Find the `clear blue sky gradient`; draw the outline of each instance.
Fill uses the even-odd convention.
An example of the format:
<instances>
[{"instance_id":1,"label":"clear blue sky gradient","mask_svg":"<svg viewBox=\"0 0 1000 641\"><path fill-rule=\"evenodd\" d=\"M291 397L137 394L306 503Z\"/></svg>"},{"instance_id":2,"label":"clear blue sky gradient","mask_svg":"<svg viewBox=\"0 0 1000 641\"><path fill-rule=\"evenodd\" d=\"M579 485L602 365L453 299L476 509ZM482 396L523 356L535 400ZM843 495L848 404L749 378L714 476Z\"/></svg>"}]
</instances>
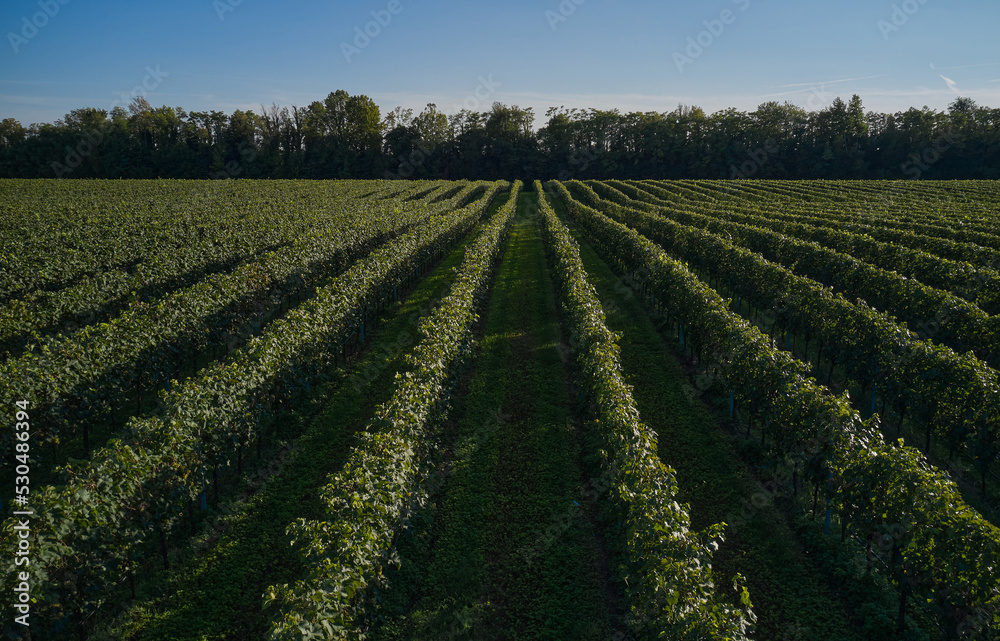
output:
<instances>
[{"instance_id":1,"label":"clear blue sky gradient","mask_svg":"<svg viewBox=\"0 0 1000 641\"><path fill-rule=\"evenodd\" d=\"M750 111L766 100L788 101L814 111L839 96L861 95L866 108L892 112L924 106L943 110L959 93L987 106L1000 107L1000 4L994 0L825 1L807 0L713 0L706 2L635 0L520 0L400 0L390 8L391 0L279 2L272 0L40 0L5 0L0 5L0 118L13 117L25 124L56 121L74 108L128 104L132 93L144 93L152 105L180 106L190 111L252 109L271 104L304 106L338 89L371 97L385 112L399 105L419 111L430 101L449 114L464 106L486 111L494 101L534 108L538 127L551 106L665 112L681 103L715 111L731 107ZM391 18L384 26L374 22L373 12ZM366 27L373 38L354 40ZM344 53L344 46L366 45Z\"/></svg>"}]
</instances>

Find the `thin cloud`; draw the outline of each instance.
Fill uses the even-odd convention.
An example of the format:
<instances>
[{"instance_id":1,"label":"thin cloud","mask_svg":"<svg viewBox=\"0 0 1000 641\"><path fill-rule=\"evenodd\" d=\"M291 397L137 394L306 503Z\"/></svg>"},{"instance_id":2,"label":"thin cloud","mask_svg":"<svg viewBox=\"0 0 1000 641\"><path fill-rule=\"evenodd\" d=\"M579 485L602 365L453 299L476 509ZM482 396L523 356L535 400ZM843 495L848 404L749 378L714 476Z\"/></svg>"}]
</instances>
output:
<instances>
[{"instance_id":1,"label":"thin cloud","mask_svg":"<svg viewBox=\"0 0 1000 641\"><path fill-rule=\"evenodd\" d=\"M767 94L764 94L759 97L763 98L769 98L786 96L809 93L818 87L815 85L810 85L810 88L804 89L800 89L791 91Z\"/></svg>"},{"instance_id":2,"label":"thin cloud","mask_svg":"<svg viewBox=\"0 0 1000 641\"><path fill-rule=\"evenodd\" d=\"M991 62L989 63L983 63L967 65L957 66L948 67L942 68L944 70L959 69L973 68L989 66L996 66L1000 65L1000 62ZM933 63L932 66L933 69Z\"/></svg>"},{"instance_id":3,"label":"thin cloud","mask_svg":"<svg viewBox=\"0 0 1000 641\"><path fill-rule=\"evenodd\" d=\"M171 75L204 78L215 80L229 80L255 82L277 83L284 82L295 81L289 78L281 79L248 77L210 74L204 74L184 72L171 72Z\"/></svg>"},{"instance_id":4,"label":"thin cloud","mask_svg":"<svg viewBox=\"0 0 1000 641\"><path fill-rule=\"evenodd\" d=\"M79 85L93 85L93 83L88 81L56 81L34 80L10 80L0 79L0 83L28 85L68 85L72 84Z\"/></svg>"},{"instance_id":5,"label":"thin cloud","mask_svg":"<svg viewBox=\"0 0 1000 641\"><path fill-rule=\"evenodd\" d=\"M9 95L8 94L0 94L0 104L5 103L58 107L64 104L80 104L87 101L88 98L60 96Z\"/></svg>"},{"instance_id":6,"label":"thin cloud","mask_svg":"<svg viewBox=\"0 0 1000 641\"><path fill-rule=\"evenodd\" d=\"M956 94L961 94L957 88L957 83L951 79L943 75L939 74L941 78L945 81L950 90Z\"/></svg>"},{"instance_id":7,"label":"thin cloud","mask_svg":"<svg viewBox=\"0 0 1000 641\"><path fill-rule=\"evenodd\" d=\"M803 87L811 87L849 82L885 77L886 74L880 74L870 76L850 78L834 80L799 83L780 85L769 87L773 89L778 88ZM783 94L773 94L776 95L785 95Z\"/></svg>"}]
</instances>

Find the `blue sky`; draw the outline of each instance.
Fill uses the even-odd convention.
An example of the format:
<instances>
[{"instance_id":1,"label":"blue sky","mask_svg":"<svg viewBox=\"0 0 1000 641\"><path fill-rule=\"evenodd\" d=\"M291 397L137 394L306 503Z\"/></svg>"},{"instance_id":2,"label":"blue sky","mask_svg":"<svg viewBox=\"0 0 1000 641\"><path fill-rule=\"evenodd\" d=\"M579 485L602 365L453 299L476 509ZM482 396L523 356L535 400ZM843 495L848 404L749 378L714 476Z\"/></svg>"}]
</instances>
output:
<instances>
[{"instance_id":1,"label":"blue sky","mask_svg":"<svg viewBox=\"0 0 1000 641\"><path fill-rule=\"evenodd\" d=\"M713 0L705 2L634 0L463 0L365 0L360 2L244 0L2 0L0 14L0 118L13 117L25 124L55 121L74 108L127 104L133 94L144 94L153 105L181 106L189 111L251 109L272 103L303 106L338 89L370 96L385 112L400 104L418 111L430 101L449 114L464 106L486 111L494 100L534 108L538 127L550 106L670 112L681 102L713 112L730 106L749 111L766 100L789 101L814 111L837 97L859 93L868 109L899 111L912 106L944 109L959 93L987 106L1000 107L1000 4L993 0L821 1L807 0Z\"/></svg>"}]
</instances>

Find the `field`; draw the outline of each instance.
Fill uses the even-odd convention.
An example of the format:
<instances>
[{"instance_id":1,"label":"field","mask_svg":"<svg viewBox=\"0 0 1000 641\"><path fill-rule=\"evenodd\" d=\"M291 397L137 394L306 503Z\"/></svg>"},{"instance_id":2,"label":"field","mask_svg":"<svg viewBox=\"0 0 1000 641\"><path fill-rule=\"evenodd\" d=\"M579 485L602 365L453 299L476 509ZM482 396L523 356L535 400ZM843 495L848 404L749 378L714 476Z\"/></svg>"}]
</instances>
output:
<instances>
[{"instance_id":1,"label":"field","mask_svg":"<svg viewBox=\"0 0 1000 641\"><path fill-rule=\"evenodd\" d=\"M999 639L1000 625L1000 184L992 181L366 181L2 181L0 187L0 404L9 428L0 435L4 632L20 639L16 616L30 616L30 639L143 639L595 640L697 639L781 641Z\"/></svg>"}]
</instances>

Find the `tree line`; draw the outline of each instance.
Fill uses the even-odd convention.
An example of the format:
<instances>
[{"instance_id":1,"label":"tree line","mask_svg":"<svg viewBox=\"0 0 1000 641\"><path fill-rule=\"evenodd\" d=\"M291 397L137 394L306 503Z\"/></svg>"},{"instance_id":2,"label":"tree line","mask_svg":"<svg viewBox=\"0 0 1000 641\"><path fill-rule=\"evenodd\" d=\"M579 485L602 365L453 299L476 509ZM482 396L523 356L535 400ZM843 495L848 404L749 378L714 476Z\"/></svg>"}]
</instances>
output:
<instances>
[{"instance_id":1,"label":"tree line","mask_svg":"<svg viewBox=\"0 0 1000 641\"><path fill-rule=\"evenodd\" d=\"M371 98L339 90L305 107L261 107L260 111L187 111L179 107L153 107L141 96L126 107L76 109L54 123L23 125L10 117L0 121L0 177L41 178L335 178L600 179L756 178L781 179L995 179L1000 177L1000 109L979 106L970 98L957 97L945 111L912 108L891 114L865 110L857 94L848 103L838 98L818 111L807 111L790 103L765 102L751 112L728 109L710 114L697 107L681 105L671 112L622 112L615 110L550 108L544 125L535 130L533 109L496 103L483 112L466 109L449 116L430 103L419 114L399 107L383 115Z\"/></svg>"}]
</instances>

